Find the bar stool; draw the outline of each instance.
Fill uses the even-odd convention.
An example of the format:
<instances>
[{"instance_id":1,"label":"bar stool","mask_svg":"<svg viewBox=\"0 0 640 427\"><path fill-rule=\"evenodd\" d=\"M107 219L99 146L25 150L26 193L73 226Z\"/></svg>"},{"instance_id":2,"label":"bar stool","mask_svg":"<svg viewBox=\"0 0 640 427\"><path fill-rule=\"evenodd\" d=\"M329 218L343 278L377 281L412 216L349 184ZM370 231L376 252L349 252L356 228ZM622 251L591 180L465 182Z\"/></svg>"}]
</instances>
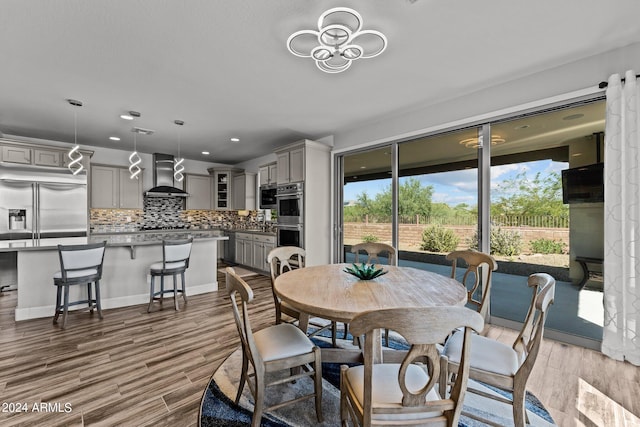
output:
<instances>
[{"instance_id":1,"label":"bar stool","mask_svg":"<svg viewBox=\"0 0 640 427\"><path fill-rule=\"evenodd\" d=\"M100 319L103 319L100 302L100 293L99 282L101 278L106 241L100 243L80 245L58 245L58 250L60 262L60 270L54 274L54 284L57 288L56 307L53 323L57 323L60 313L63 314L61 329L65 329L69 305L87 304L89 310L92 314L95 307ZM87 299L69 302L69 286L80 284L87 284ZM95 289L95 298L93 297L91 285L93 282ZM64 290L64 298L62 294Z\"/></svg>"},{"instance_id":2,"label":"bar stool","mask_svg":"<svg viewBox=\"0 0 640 427\"><path fill-rule=\"evenodd\" d=\"M150 267L150 273L151 277L150 286L150 299L147 312L151 311L154 300L159 300L162 304L165 293L172 293L174 297L175 310L179 310L177 295L181 293L186 304L187 298L185 290L185 272L189 265L189 261L193 238L188 239L172 240L163 240L163 261L154 263ZM164 289L164 280L165 276L173 276L173 289ZM155 277L160 276L160 291L155 292ZM179 273L181 278L182 288L178 290L177 277Z\"/></svg>"}]
</instances>

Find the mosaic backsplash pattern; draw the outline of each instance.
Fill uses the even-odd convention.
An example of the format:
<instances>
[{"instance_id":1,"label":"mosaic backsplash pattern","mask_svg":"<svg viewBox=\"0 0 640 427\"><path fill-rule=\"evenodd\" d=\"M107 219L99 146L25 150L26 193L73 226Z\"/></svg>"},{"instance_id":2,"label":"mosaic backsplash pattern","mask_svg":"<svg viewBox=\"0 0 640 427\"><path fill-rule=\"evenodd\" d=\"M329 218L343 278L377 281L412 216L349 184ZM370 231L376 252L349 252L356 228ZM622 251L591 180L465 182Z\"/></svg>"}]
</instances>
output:
<instances>
[{"instance_id":1,"label":"mosaic backsplash pattern","mask_svg":"<svg viewBox=\"0 0 640 427\"><path fill-rule=\"evenodd\" d=\"M247 216L239 215L237 211L193 210L183 210L183 199L174 197L144 197L144 209L90 209L90 232L95 233L124 232L134 232L146 228L166 227L171 228L206 229L215 228L234 229L251 228L261 225L262 223L257 211L249 211Z\"/></svg>"}]
</instances>

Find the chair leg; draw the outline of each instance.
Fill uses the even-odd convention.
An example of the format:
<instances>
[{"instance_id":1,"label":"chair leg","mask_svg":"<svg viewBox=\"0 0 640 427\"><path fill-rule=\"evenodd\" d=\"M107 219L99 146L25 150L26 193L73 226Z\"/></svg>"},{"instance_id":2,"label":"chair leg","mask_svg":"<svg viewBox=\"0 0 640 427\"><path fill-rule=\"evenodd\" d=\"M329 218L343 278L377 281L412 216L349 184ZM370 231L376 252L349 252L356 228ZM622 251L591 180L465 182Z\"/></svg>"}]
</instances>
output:
<instances>
[{"instance_id":1,"label":"chair leg","mask_svg":"<svg viewBox=\"0 0 640 427\"><path fill-rule=\"evenodd\" d=\"M62 290L61 286L56 286L56 306L53 321L54 324L57 323L59 317L61 306L61 302Z\"/></svg>"},{"instance_id":2,"label":"chair leg","mask_svg":"<svg viewBox=\"0 0 640 427\"><path fill-rule=\"evenodd\" d=\"M254 409L251 426L254 427L260 427L264 405L265 385L264 379L256 372L256 375L254 376L255 384Z\"/></svg>"},{"instance_id":3,"label":"chair leg","mask_svg":"<svg viewBox=\"0 0 640 427\"><path fill-rule=\"evenodd\" d=\"M526 392L524 388L516 387L513 392L513 411L514 423L515 427L524 427L526 424L525 417L526 419L525 398Z\"/></svg>"},{"instance_id":4,"label":"chair leg","mask_svg":"<svg viewBox=\"0 0 640 427\"><path fill-rule=\"evenodd\" d=\"M99 319L103 319L103 317L101 309L100 286L99 280L96 280L96 282L94 282L96 298L95 300L95 304L99 318Z\"/></svg>"},{"instance_id":5,"label":"chair leg","mask_svg":"<svg viewBox=\"0 0 640 427\"><path fill-rule=\"evenodd\" d=\"M160 302L161 306L163 303L165 291L164 293L164 275L161 275L160 278Z\"/></svg>"},{"instance_id":6,"label":"chair leg","mask_svg":"<svg viewBox=\"0 0 640 427\"><path fill-rule=\"evenodd\" d=\"M337 322L333 321L331 323L331 333L332 345L335 349L337 346L337 341L336 343L337 337Z\"/></svg>"},{"instance_id":7,"label":"chair leg","mask_svg":"<svg viewBox=\"0 0 640 427\"><path fill-rule=\"evenodd\" d=\"M87 301L90 313L93 314L94 306L93 308L92 299L92 294L91 283L87 283Z\"/></svg>"},{"instance_id":8,"label":"chair leg","mask_svg":"<svg viewBox=\"0 0 640 427\"><path fill-rule=\"evenodd\" d=\"M65 329L68 311L69 297L69 287L68 285L64 285L64 300L63 305L64 303L63 310L63 316L61 328Z\"/></svg>"},{"instance_id":9,"label":"chair leg","mask_svg":"<svg viewBox=\"0 0 640 427\"><path fill-rule=\"evenodd\" d=\"M314 353L315 357L314 368L315 399L315 406L318 423L322 423L323 419L322 410L322 368L321 357L319 348L315 348Z\"/></svg>"},{"instance_id":10,"label":"chair leg","mask_svg":"<svg viewBox=\"0 0 640 427\"><path fill-rule=\"evenodd\" d=\"M388 347L389 347L389 329L385 329L384 337L385 341L385 346Z\"/></svg>"},{"instance_id":11,"label":"chair leg","mask_svg":"<svg viewBox=\"0 0 640 427\"><path fill-rule=\"evenodd\" d=\"M152 275L151 277L150 284L150 299L149 304L147 310L148 314L150 312L153 304L154 299L155 281L155 276Z\"/></svg>"},{"instance_id":12,"label":"chair leg","mask_svg":"<svg viewBox=\"0 0 640 427\"><path fill-rule=\"evenodd\" d=\"M345 339L346 341L348 334L348 323L344 323L344 334L343 339Z\"/></svg>"},{"instance_id":13,"label":"chair leg","mask_svg":"<svg viewBox=\"0 0 640 427\"><path fill-rule=\"evenodd\" d=\"M172 276L173 280L173 288L174 302L175 310L178 311L179 311L178 300L177 298L179 289L178 288L177 278L177 274L174 273Z\"/></svg>"},{"instance_id":14,"label":"chair leg","mask_svg":"<svg viewBox=\"0 0 640 427\"><path fill-rule=\"evenodd\" d=\"M188 302L187 299L185 284L185 271L181 272L182 291L182 294L185 304Z\"/></svg>"}]
</instances>

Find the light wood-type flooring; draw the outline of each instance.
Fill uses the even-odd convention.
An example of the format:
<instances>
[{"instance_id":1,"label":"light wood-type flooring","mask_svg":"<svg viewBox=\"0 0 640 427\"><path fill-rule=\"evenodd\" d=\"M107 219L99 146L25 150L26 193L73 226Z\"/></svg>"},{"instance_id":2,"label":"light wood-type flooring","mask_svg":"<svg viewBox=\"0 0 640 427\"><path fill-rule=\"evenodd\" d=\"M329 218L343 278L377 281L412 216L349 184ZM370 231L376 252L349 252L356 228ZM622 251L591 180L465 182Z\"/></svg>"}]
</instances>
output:
<instances>
[{"instance_id":1,"label":"light wood-type flooring","mask_svg":"<svg viewBox=\"0 0 640 427\"><path fill-rule=\"evenodd\" d=\"M71 313L64 331L52 324L51 318L15 322L16 291L4 292L0 299L0 425L69 426L75 425L178 426L197 426L200 401L211 374L239 344L228 298L224 292L224 275L218 274L221 291L190 297L187 306L175 313L171 300L167 300L164 310L146 313L146 305L104 311L104 321L85 313ZM640 425L640 368L606 358L598 352L546 340L528 388L546 405L559 426L623 426ZM256 294L252 320L256 329L272 323L275 316L268 278L263 275L245 278ZM515 331L491 327L490 336L508 342L515 337Z\"/></svg>"}]
</instances>

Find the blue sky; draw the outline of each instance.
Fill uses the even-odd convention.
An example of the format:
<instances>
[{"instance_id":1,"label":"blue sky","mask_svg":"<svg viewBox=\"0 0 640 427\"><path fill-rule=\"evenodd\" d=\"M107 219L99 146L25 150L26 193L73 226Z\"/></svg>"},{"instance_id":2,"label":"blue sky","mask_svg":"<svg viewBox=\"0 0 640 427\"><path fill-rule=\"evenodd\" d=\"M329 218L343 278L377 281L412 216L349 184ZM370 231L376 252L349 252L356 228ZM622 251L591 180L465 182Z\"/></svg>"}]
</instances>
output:
<instances>
[{"instance_id":1,"label":"blue sky","mask_svg":"<svg viewBox=\"0 0 640 427\"><path fill-rule=\"evenodd\" d=\"M434 193L432 201L437 203L441 202L454 206L464 202L471 206L477 205L477 169L469 169L460 171L439 173L427 175L415 176L425 185L433 185ZM568 167L567 163L548 160L537 161L497 166L492 167L491 178L492 198L498 197L497 187L503 181L514 177L521 171L526 171L528 178L533 178L537 172L549 173L553 171L557 172ZM365 191L372 198L391 184L391 179L382 179L363 182L348 183L344 188L344 198L345 202L357 199L358 195Z\"/></svg>"}]
</instances>

